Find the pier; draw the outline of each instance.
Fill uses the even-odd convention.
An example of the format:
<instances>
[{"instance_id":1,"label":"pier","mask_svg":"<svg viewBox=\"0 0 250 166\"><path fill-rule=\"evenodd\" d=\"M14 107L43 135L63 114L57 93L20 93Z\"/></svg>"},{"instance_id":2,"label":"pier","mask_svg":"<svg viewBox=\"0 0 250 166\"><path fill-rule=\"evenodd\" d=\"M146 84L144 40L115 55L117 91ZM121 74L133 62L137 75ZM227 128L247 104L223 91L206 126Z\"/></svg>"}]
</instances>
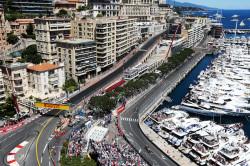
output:
<instances>
[{"instance_id":1,"label":"pier","mask_svg":"<svg viewBox=\"0 0 250 166\"><path fill-rule=\"evenodd\" d=\"M250 34L250 29L237 29L236 32L238 34L245 34L243 33L247 34ZM231 34L235 33L235 29L224 29L224 33Z\"/></svg>"}]
</instances>

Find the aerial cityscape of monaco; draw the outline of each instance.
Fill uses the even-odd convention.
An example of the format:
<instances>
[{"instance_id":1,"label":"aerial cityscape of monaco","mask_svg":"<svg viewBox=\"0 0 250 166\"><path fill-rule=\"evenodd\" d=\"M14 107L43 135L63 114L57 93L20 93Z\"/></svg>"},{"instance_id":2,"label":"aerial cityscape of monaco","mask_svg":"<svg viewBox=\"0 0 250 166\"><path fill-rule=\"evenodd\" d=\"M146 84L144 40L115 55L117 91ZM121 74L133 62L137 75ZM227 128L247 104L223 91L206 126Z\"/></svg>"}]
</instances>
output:
<instances>
[{"instance_id":1,"label":"aerial cityscape of monaco","mask_svg":"<svg viewBox=\"0 0 250 166\"><path fill-rule=\"evenodd\" d=\"M199 166L250 166L250 0L53 0L0 0L0 166Z\"/></svg>"}]
</instances>

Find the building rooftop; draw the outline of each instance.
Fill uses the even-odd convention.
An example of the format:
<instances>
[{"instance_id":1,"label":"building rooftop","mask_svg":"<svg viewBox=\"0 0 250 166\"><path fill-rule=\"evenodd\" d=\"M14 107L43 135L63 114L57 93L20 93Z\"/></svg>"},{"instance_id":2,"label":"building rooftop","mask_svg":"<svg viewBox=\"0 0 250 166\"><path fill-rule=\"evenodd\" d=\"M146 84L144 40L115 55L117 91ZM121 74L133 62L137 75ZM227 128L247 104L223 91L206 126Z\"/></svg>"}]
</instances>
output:
<instances>
[{"instance_id":1,"label":"building rooftop","mask_svg":"<svg viewBox=\"0 0 250 166\"><path fill-rule=\"evenodd\" d=\"M38 20L43 21L70 21L71 19L70 18L56 17L46 17L38 18L38 17L34 19L34 21Z\"/></svg>"},{"instance_id":2,"label":"building rooftop","mask_svg":"<svg viewBox=\"0 0 250 166\"><path fill-rule=\"evenodd\" d=\"M60 66L53 64L44 63L40 64L26 67L30 70L41 72L43 72L53 70L59 68Z\"/></svg>"},{"instance_id":3,"label":"building rooftop","mask_svg":"<svg viewBox=\"0 0 250 166\"><path fill-rule=\"evenodd\" d=\"M76 39L71 39L59 40L56 42L62 43L71 44L75 44L90 43L95 43L95 41L94 40L86 39L82 39L78 38Z\"/></svg>"},{"instance_id":4,"label":"building rooftop","mask_svg":"<svg viewBox=\"0 0 250 166\"><path fill-rule=\"evenodd\" d=\"M17 63L5 64L7 65L2 65L2 67L6 67L10 69L22 69L27 67L27 64L25 63L15 62Z\"/></svg>"}]
</instances>

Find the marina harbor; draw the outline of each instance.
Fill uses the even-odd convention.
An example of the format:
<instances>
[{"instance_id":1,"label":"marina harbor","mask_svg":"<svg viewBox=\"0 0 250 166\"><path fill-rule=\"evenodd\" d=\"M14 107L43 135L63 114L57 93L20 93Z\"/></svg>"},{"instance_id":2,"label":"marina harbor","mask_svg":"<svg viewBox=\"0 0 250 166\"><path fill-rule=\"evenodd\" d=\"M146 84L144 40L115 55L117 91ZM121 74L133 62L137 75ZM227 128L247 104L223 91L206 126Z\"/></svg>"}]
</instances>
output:
<instances>
[{"instance_id":1,"label":"marina harbor","mask_svg":"<svg viewBox=\"0 0 250 166\"><path fill-rule=\"evenodd\" d=\"M237 116L249 116L250 114L249 92L250 92L249 86L250 84L249 74L250 58L248 48L246 45L228 45L223 49L223 53L216 58L211 65L206 71L202 71L198 77L198 83L195 85L190 85L190 92L186 95L181 104L181 109L189 111L195 113L211 116L220 116L224 115Z\"/></svg>"},{"instance_id":2,"label":"marina harbor","mask_svg":"<svg viewBox=\"0 0 250 166\"><path fill-rule=\"evenodd\" d=\"M216 0L207 1L197 0L0 0L0 152L0 166L250 166L250 0Z\"/></svg>"}]
</instances>

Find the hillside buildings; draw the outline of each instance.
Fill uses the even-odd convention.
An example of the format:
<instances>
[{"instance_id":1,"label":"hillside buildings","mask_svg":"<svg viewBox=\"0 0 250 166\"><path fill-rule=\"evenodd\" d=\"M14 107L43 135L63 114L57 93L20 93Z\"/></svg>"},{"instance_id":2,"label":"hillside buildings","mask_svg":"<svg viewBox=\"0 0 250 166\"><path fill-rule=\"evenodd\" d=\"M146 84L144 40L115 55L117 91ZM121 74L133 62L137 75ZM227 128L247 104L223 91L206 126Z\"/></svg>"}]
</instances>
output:
<instances>
[{"instance_id":1,"label":"hillside buildings","mask_svg":"<svg viewBox=\"0 0 250 166\"><path fill-rule=\"evenodd\" d=\"M41 54L42 58L44 62L53 63L55 64L58 63L58 58L56 50L56 40L67 38L70 36L71 23L70 22L71 20L67 18L48 17L46 18L36 18L34 19L35 23L35 31L37 46L38 53Z\"/></svg>"},{"instance_id":2,"label":"hillside buildings","mask_svg":"<svg viewBox=\"0 0 250 166\"><path fill-rule=\"evenodd\" d=\"M62 88L65 81L65 76L64 65L62 64L58 65L52 64L42 63L44 64L32 65L28 65L27 69L28 75L28 79L29 91L28 95L31 96L38 98L43 99L50 97L59 97L63 91Z\"/></svg>"},{"instance_id":3,"label":"hillside buildings","mask_svg":"<svg viewBox=\"0 0 250 166\"><path fill-rule=\"evenodd\" d=\"M96 75L97 69L96 45L96 42L92 40L84 39L70 39L66 40L59 40L57 43L57 51L60 61L61 62L65 64L66 79L67 78L72 78L79 82L84 82L86 78L90 78Z\"/></svg>"}]
</instances>

